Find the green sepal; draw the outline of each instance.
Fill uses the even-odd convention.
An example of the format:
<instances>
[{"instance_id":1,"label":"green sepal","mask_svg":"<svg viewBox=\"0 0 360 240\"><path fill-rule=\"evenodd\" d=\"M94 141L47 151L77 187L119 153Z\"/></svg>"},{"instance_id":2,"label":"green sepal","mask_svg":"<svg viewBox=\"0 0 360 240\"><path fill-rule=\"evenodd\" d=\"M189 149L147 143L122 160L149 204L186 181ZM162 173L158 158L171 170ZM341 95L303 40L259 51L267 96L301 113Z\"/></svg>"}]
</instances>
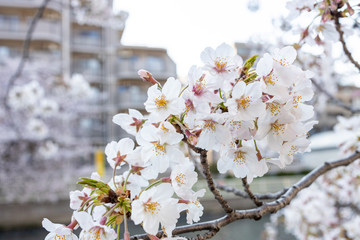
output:
<instances>
[{"instance_id":1,"label":"green sepal","mask_svg":"<svg viewBox=\"0 0 360 240\"><path fill-rule=\"evenodd\" d=\"M253 66L255 62L258 57L258 55L255 55L251 57L244 63L243 68L244 73L248 74L247 73L252 66Z\"/></svg>"},{"instance_id":2,"label":"green sepal","mask_svg":"<svg viewBox=\"0 0 360 240\"><path fill-rule=\"evenodd\" d=\"M258 77L258 75L254 72L252 73L251 73L246 77L248 78L244 79L245 84L246 83L251 81Z\"/></svg>"},{"instance_id":3,"label":"green sepal","mask_svg":"<svg viewBox=\"0 0 360 240\"><path fill-rule=\"evenodd\" d=\"M109 226L113 224L116 220L116 218L120 215L117 214L115 215L113 215L109 217L107 222L106 225Z\"/></svg>"},{"instance_id":4,"label":"green sepal","mask_svg":"<svg viewBox=\"0 0 360 240\"><path fill-rule=\"evenodd\" d=\"M108 185L103 182L99 181L89 178L79 178L83 181L80 181L76 184L86 185L86 186L98 189L103 192L107 194L109 193L110 189L111 189L109 185Z\"/></svg>"}]
</instances>

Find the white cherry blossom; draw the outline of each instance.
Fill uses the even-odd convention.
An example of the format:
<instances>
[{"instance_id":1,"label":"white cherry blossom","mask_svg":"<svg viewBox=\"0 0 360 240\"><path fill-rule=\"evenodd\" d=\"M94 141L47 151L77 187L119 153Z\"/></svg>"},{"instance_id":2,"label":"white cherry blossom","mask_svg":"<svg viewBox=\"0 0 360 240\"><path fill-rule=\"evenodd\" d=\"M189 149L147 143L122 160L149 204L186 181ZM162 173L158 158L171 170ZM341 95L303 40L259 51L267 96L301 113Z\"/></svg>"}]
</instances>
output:
<instances>
[{"instance_id":1,"label":"white cherry blossom","mask_svg":"<svg viewBox=\"0 0 360 240\"><path fill-rule=\"evenodd\" d=\"M225 104L228 107L229 113L236 116L238 120L253 120L257 117L263 112L264 112L265 106L261 99L262 93L259 82L253 83L247 85L241 81L234 86L232 93L232 97L227 100Z\"/></svg>"},{"instance_id":2,"label":"white cherry blossom","mask_svg":"<svg viewBox=\"0 0 360 240\"><path fill-rule=\"evenodd\" d=\"M150 234L154 235L158 232L159 228L159 223L164 228L167 234L171 235L172 231L180 216L177 205L178 200L172 198L173 193L174 193L173 189L169 183L164 183L143 192L138 199L133 201L132 204L132 209L133 209L131 217L135 224L140 224L141 222L145 231Z\"/></svg>"},{"instance_id":3,"label":"white cherry blossom","mask_svg":"<svg viewBox=\"0 0 360 240\"><path fill-rule=\"evenodd\" d=\"M98 222L95 222L89 213L85 212L74 212L74 216L77 221L82 229L82 230L80 234L80 240L95 239L112 240L116 239L117 235L115 231L110 227L100 223L102 221Z\"/></svg>"},{"instance_id":4,"label":"white cherry blossom","mask_svg":"<svg viewBox=\"0 0 360 240\"><path fill-rule=\"evenodd\" d=\"M117 142L113 141L108 144L107 145L105 149L105 153L107 157L107 160L109 164L112 168L117 168L126 163L126 162L129 157L130 156L127 156L132 154L135 146L134 141L129 138L124 138Z\"/></svg>"},{"instance_id":5,"label":"white cherry blossom","mask_svg":"<svg viewBox=\"0 0 360 240\"><path fill-rule=\"evenodd\" d=\"M169 78L164 85L161 90L155 85L151 86L148 90L148 98L145 104L145 109L150 113L149 120L152 122L158 122L166 119L170 114L177 115L182 113L185 108L185 103L183 99L179 97L181 89L181 82L173 78Z\"/></svg>"},{"instance_id":6,"label":"white cherry blossom","mask_svg":"<svg viewBox=\"0 0 360 240\"><path fill-rule=\"evenodd\" d=\"M59 239L70 240L78 240L78 237L74 234L72 229L69 228L64 225L60 224L55 224L46 218L44 218L42 222L42 226L50 233L45 237L45 240Z\"/></svg>"},{"instance_id":7,"label":"white cherry blossom","mask_svg":"<svg viewBox=\"0 0 360 240\"><path fill-rule=\"evenodd\" d=\"M179 196L183 196L187 194L192 191L191 189L195 183L196 183L198 178L197 179L198 174L195 172L195 168L194 164L187 159L184 163L176 165L173 169L170 176L172 185L176 194Z\"/></svg>"},{"instance_id":8,"label":"white cherry blossom","mask_svg":"<svg viewBox=\"0 0 360 240\"><path fill-rule=\"evenodd\" d=\"M233 146L228 147L224 147L220 153L220 159L218 160L217 167L220 173L224 173L230 170L232 170L236 178L243 178L247 176L250 183L255 175L255 177L261 176L267 172L268 170L265 160L258 159L255 147L247 143L240 147L237 147L235 143Z\"/></svg>"},{"instance_id":9,"label":"white cherry blossom","mask_svg":"<svg viewBox=\"0 0 360 240\"><path fill-rule=\"evenodd\" d=\"M146 118L138 111L133 109L129 109L129 114L121 113L115 115L112 120L115 124L119 125L122 128L128 133L132 135L136 136L137 134L141 129L145 123L146 122Z\"/></svg>"}]
</instances>

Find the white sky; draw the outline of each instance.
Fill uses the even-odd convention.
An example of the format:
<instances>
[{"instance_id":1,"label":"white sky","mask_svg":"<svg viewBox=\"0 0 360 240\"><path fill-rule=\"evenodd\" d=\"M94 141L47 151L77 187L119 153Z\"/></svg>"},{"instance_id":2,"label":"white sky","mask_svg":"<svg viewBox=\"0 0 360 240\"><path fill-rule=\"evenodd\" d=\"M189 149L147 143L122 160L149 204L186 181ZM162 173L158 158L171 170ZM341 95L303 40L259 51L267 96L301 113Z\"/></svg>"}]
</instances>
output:
<instances>
[{"instance_id":1,"label":"white sky","mask_svg":"<svg viewBox=\"0 0 360 240\"><path fill-rule=\"evenodd\" d=\"M200 64L200 54L204 48L209 46L214 48L224 42L231 44L235 42L245 42L251 37L256 40L271 37L273 30L272 19L281 15L286 15L285 4L286 0L258 0L260 4L259 10L255 12L249 11L247 7L248 0L223 0L219 1L207 0L114 0L114 6L115 10L123 10L129 12L129 17L126 23L125 31L123 36L122 43L126 45L136 45L166 48L170 56L177 65L178 76L185 77L191 65Z\"/></svg>"}]
</instances>

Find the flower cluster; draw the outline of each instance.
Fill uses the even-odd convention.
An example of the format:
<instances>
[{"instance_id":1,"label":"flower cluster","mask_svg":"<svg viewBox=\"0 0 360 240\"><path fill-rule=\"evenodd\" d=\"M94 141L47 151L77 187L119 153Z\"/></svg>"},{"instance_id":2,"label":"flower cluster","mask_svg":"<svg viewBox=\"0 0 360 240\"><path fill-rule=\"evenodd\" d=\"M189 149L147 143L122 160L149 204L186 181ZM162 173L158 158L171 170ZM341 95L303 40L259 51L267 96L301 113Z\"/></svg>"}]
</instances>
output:
<instances>
[{"instance_id":1,"label":"flower cluster","mask_svg":"<svg viewBox=\"0 0 360 240\"><path fill-rule=\"evenodd\" d=\"M77 178L79 171L87 174L91 173L90 167L83 164L80 170L78 162L90 155L93 150L88 139L84 137L84 128L85 114L94 109L93 104L88 103L93 99L94 88L79 74L74 74L71 79L59 78L61 66L59 55L50 55L45 60L40 57L31 58L24 66L21 74L14 80L13 76L20 61L17 57L1 57L0 72L4 79L1 83L0 95L3 100L3 106L0 110L0 130L1 134L0 147L0 202L54 201L59 198L63 198L62 194L67 190L69 182L73 182ZM48 179L45 183L42 179ZM45 187L51 185L51 189ZM51 60L51 65L47 64Z\"/></svg>"},{"instance_id":2,"label":"flower cluster","mask_svg":"<svg viewBox=\"0 0 360 240\"><path fill-rule=\"evenodd\" d=\"M348 166L332 170L321 177L311 186L300 193L290 204L287 208L283 209L276 215L271 218L272 222L268 229L272 234L268 234L270 240L274 230L276 230L275 226L281 223L285 225L287 231L297 237L297 239L349 239L353 240L360 238L359 223L360 219L358 215L360 207L358 199L360 198L360 182L359 178L360 172L360 164L357 162Z\"/></svg>"},{"instance_id":3,"label":"flower cluster","mask_svg":"<svg viewBox=\"0 0 360 240\"><path fill-rule=\"evenodd\" d=\"M279 214L272 216L271 223L268 227L267 231L271 233L275 230L274 226L283 223L287 231L293 234L299 239L306 239L310 237L313 239L356 239L360 238L359 223L360 219L358 215L360 207L358 199L360 199L360 166L359 162L355 162L346 167L338 168L328 172L322 176L311 186L300 193L291 203L287 208L280 211ZM360 150L360 120L359 116L354 116L348 119L342 117L338 117L338 123L334 128L338 138L343 140L340 146L341 155L345 157L350 155ZM267 233L269 240L273 239L270 234Z\"/></svg>"},{"instance_id":4,"label":"flower cluster","mask_svg":"<svg viewBox=\"0 0 360 240\"><path fill-rule=\"evenodd\" d=\"M314 114L312 106L306 104L313 96L309 72L305 72L293 65L297 53L291 46L276 50L271 54L266 54L259 60L256 69L252 68L257 57L252 57L244 63L231 46L223 43L215 49L206 48L201 55L204 66L200 67L194 66L189 70L188 81L184 86L178 79L170 78L162 85L149 73L143 70L139 71L139 76L153 84L148 90L148 99L144 104L148 115L144 115L136 110L130 108L129 113L121 113L114 116L113 121L136 139L137 145L131 138L124 138L119 141L110 142L105 149L108 163L113 169L113 177L107 184L94 176L90 178L83 178L80 183L85 185L84 190L71 193L71 207L74 211L74 226L78 222L82 230L81 236L100 236L104 239L113 239L117 236L110 226L114 227L124 222L125 240L129 235L126 222L129 217L135 224L141 224L146 233L155 238L160 225L167 237L171 237L181 213L185 210L188 224L199 221L203 213L203 208L199 200L205 193L204 188L196 192L192 189L197 180L193 159L187 158L178 146L184 141L191 149L203 151L213 150L220 154L217 166L220 173L231 171L238 178L246 178L250 182L256 177L263 176L268 170L268 162L284 167L292 162L295 154L304 152L309 150L308 132L317 121L310 121ZM123 173L116 175L118 169ZM73 233L68 233L67 238Z\"/></svg>"},{"instance_id":5,"label":"flower cluster","mask_svg":"<svg viewBox=\"0 0 360 240\"><path fill-rule=\"evenodd\" d=\"M352 16L354 12L352 5L358 4L354 1L340 0L331 0L305 1L293 0L286 3L289 11L289 15L287 19L296 23L301 29L301 40L311 45L321 45L327 42L336 41L340 38L335 28L334 20L340 18L344 18ZM346 29L347 31L351 29Z\"/></svg>"}]
</instances>

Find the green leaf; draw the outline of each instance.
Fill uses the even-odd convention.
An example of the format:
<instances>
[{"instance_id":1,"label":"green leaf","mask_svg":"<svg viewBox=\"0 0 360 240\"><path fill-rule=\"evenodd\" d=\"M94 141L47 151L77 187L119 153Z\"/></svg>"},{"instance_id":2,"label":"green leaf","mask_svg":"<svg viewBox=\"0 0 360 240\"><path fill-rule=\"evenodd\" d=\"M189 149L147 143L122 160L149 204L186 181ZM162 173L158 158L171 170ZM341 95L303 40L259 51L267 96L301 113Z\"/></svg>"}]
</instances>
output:
<instances>
[{"instance_id":1,"label":"green leaf","mask_svg":"<svg viewBox=\"0 0 360 240\"><path fill-rule=\"evenodd\" d=\"M108 185L103 182L88 178L79 178L83 181L79 181L78 184L85 185L89 187L96 188L105 193L108 194L110 189L111 189Z\"/></svg>"}]
</instances>

